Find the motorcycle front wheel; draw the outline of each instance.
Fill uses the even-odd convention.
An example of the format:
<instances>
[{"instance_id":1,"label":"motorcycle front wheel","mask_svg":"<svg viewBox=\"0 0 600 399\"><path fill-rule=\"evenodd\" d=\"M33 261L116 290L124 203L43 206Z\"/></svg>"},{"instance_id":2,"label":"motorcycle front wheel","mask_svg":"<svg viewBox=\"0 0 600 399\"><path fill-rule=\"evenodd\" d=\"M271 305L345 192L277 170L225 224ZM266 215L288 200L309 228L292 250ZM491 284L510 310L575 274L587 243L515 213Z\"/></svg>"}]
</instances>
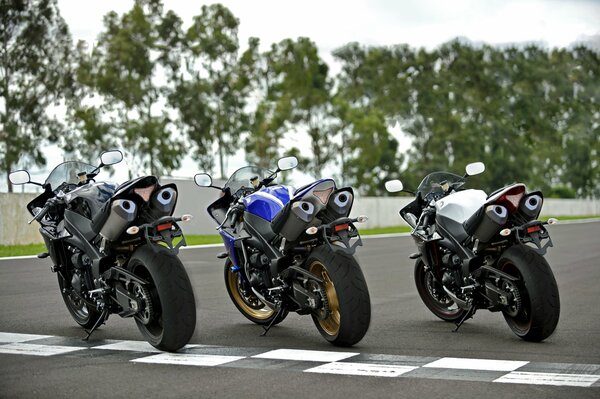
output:
<instances>
[{"instance_id":1,"label":"motorcycle front wheel","mask_svg":"<svg viewBox=\"0 0 600 399\"><path fill-rule=\"evenodd\" d=\"M426 269L425 264L422 259L418 259L415 264L414 275L417 290L423 302L434 315L443 320L449 322L455 322L463 318L467 311L460 308L445 292L441 283L437 281L432 270Z\"/></svg>"},{"instance_id":2,"label":"motorcycle front wheel","mask_svg":"<svg viewBox=\"0 0 600 399\"><path fill-rule=\"evenodd\" d=\"M307 269L323 280L323 290L327 308L323 312L311 314L313 321L320 334L329 342L338 346L351 346L359 342L364 336L369 328L371 315L370 296L364 276L358 263L354 257L339 251L335 251L327 246L320 246L311 252L306 261Z\"/></svg>"},{"instance_id":3,"label":"motorcycle front wheel","mask_svg":"<svg viewBox=\"0 0 600 399\"><path fill-rule=\"evenodd\" d=\"M138 248L131 257L127 268L137 276L149 283L147 286L135 285L133 292L141 301L142 308L135 318L138 328L144 337L152 346L164 351L176 351L188 343L194 332L196 321L196 311L194 295L190 281L183 265L177 256L165 248L156 245L152 247L145 245Z\"/></svg>"},{"instance_id":4,"label":"motorcycle front wheel","mask_svg":"<svg viewBox=\"0 0 600 399\"><path fill-rule=\"evenodd\" d=\"M517 245L507 249L500 257L497 264L498 269L519 279L516 283L517 296L513 296L511 307L503 311L504 318L511 329L515 334L524 340L538 342L548 338L554 331L558 323L560 312L560 302L557 284L551 269L546 260L532 249L524 245Z\"/></svg>"},{"instance_id":5,"label":"motorcycle front wheel","mask_svg":"<svg viewBox=\"0 0 600 399\"><path fill-rule=\"evenodd\" d=\"M101 312L98 311L87 304L80 298L75 293L71 292L70 281L72 278L72 273L69 273L65 270L58 273L58 282L61 295L69 312L74 320L82 327L89 330L97 324L99 325L105 320L99 320L103 317ZM69 279L69 284L64 280Z\"/></svg>"},{"instance_id":6,"label":"motorcycle front wheel","mask_svg":"<svg viewBox=\"0 0 600 399\"><path fill-rule=\"evenodd\" d=\"M273 325L278 324L284 320L289 312L285 310L277 315L276 311L263 304L252 291L250 285L240 272L235 272L231 270L232 264L231 260L227 259L224 266L224 278L227 291L231 300L241 314L254 323L261 325Z\"/></svg>"}]
</instances>

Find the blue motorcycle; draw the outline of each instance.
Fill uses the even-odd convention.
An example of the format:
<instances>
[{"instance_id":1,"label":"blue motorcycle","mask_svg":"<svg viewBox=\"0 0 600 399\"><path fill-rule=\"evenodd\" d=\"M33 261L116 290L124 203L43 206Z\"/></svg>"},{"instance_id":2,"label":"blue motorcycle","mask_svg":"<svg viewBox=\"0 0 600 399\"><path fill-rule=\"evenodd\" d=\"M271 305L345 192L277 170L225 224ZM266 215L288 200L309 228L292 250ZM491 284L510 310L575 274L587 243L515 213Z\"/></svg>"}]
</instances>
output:
<instances>
[{"instance_id":1,"label":"blue motorcycle","mask_svg":"<svg viewBox=\"0 0 600 399\"><path fill-rule=\"evenodd\" d=\"M353 190L348 187L338 189L333 179L322 179L295 190L289 186L274 183L279 172L295 168L298 162L295 157L280 158L274 172L253 165L236 170L223 187L213 186L211 176L203 172L194 176L197 186L217 188L222 191L220 198L208 207L208 212L218 225L218 230L224 241L226 251L217 257L226 259L224 269L225 284L232 302L245 317L264 328L265 335L272 326L283 321L290 311L310 315L322 336L334 345L351 346L360 341L368 330L371 314L370 297L363 273L354 255L356 249L362 242L355 223L366 221L366 217L350 218L349 214L354 200Z\"/></svg>"}]
</instances>

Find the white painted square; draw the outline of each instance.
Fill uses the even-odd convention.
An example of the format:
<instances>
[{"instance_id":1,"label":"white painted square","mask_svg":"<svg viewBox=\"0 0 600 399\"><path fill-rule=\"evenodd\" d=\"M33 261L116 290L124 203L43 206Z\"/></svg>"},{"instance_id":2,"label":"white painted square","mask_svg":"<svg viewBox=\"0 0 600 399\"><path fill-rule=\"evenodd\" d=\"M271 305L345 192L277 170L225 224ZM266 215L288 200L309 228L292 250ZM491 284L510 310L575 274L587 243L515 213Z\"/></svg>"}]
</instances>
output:
<instances>
[{"instance_id":1,"label":"white painted square","mask_svg":"<svg viewBox=\"0 0 600 399\"><path fill-rule=\"evenodd\" d=\"M517 372L513 371L493 381L492 382L522 384L568 386L585 387L589 387L600 379L600 375L572 374L549 373L533 372Z\"/></svg>"},{"instance_id":2,"label":"white painted square","mask_svg":"<svg viewBox=\"0 0 600 399\"><path fill-rule=\"evenodd\" d=\"M162 353L162 351L154 347L147 342L143 341L120 341L114 343L92 347L91 349L111 350L122 351L142 352L151 353ZM192 348L199 346L197 345L186 345L180 350Z\"/></svg>"},{"instance_id":3,"label":"white painted square","mask_svg":"<svg viewBox=\"0 0 600 399\"><path fill-rule=\"evenodd\" d=\"M359 354L359 353L324 351L303 350L285 349L277 349L261 354L252 357L257 358L283 360L307 361L324 362L336 362Z\"/></svg>"},{"instance_id":4,"label":"white painted square","mask_svg":"<svg viewBox=\"0 0 600 399\"><path fill-rule=\"evenodd\" d=\"M390 365L363 363L339 362L333 362L309 369L303 371L305 372L314 373L350 375L385 377L397 377L403 374L411 371L417 368L412 366Z\"/></svg>"},{"instance_id":5,"label":"white painted square","mask_svg":"<svg viewBox=\"0 0 600 399\"><path fill-rule=\"evenodd\" d=\"M157 364L168 364L190 366L201 366L208 367L217 366L246 358L243 356L233 356L211 355L164 353L159 354L132 360L131 362Z\"/></svg>"},{"instance_id":6,"label":"white painted square","mask_svg":"<svg viewBox=\"0 0 600 399\"><path fill-rule=\"evenodd\" d=\"M22 343L11 343L13 344L0 345L0 353L24 355L43 356L50 356L78 351L88 349L84 347L61 346L53 345L42 345Z\"/></svg>"},{"instance_id":7,"label":"white painted square","mask_svg":"<svg viewBox=\"0 0 600 399\"><path fill-rule=\"evenodd\" d=\"M51 338L54 336L48 335L22 334L18 333L8 333L0 332L0 343L10 343L23 342L41 339Z\"/></svg>"},{"instance_id":8,"label":"white painted square","mask_svg":"<svg viewBox=\"0 0 600 399\"><path fill-rule=\"evenodd\" d=\"M460 358L446 357L427 364L421 367L423 367L453 369L476 370L491 371L513 371L529 363L528 361L493 360L491 359L480 359Z\"/></svg>"}]
</instances>

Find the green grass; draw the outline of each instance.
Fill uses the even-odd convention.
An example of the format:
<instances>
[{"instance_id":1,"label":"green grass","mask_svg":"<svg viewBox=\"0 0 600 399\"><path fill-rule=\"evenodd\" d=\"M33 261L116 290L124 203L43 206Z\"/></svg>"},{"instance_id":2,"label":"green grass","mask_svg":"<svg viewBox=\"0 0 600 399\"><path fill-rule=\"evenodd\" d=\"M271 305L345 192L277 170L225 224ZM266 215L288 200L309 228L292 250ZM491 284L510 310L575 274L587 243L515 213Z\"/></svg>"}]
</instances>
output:
<instances>
[{"instance_id":1,"label":"green grass","mask_svg":"<svg viewBox=\"0 0 600 399\"><path fill-rule=\"evenodd\" d=\"M29 245L18 245L10 246L0 245L0 257L36 255L36 254L47 251L43 244L31 244ZM361 229L359 224L359 230L362 235L390 234L411 232L411 228L406 226L398 226L378 228ZM186 241L188 246L195 245L214 244L218 244L222 243L221 237L218 235L186 235ZM557 216L557 220L580 220L600 217L600 216L593 216ZM550 217L542 217L539 219L545 221Z\"/></svg>"},{"instance_id":2,"label":"green grass","mask_svg":"<svg viewBox=\"0 0 600 399\"><path fill-rule=\"evenodd\" d=\"M186 242L188 246L193 245L216 244L222 243L221 235L185 235Z\"/></svg>"},{"instance_id":3,"label":"green grass","mask_svg":"<svg viewBox=\"0 0 600 399\"><path fill-rule=\"evenodd\" d=\"M0 245L0 257L14 256L18 256L35 255L39 253L46 252L46 248L44 244L31 244L27 245L18 245L10 246Z\"/></svg>"}]
</instances>

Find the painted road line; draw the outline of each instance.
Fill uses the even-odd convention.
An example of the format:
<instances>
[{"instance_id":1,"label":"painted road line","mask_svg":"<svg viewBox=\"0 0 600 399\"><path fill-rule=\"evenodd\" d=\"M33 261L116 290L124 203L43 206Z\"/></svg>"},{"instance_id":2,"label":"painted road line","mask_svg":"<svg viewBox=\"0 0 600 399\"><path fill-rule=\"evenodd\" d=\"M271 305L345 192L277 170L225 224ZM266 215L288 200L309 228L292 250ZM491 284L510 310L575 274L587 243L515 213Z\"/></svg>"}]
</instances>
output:
<instances>
[{"instance_id":1,"label":"painted road line","mask_svg":"<svg viewBox=\"0 0 600 399\"><path fill-rule=\"evenodd\" d=\"M210 367L217 366L243 359L246 357L240 356L206 355L194 354L162 353L161 354L130 360L133 362L139 363L162 364L167 364L189 366L199 366Z\"/></svg>"},{"instance_id":2,"label":"painted road line","mask_svg":"<svg viewBox=\"0 0 600 399\"><path fill-rule=\"evenodd\" d=\"M0 332L0 343L12 343L32 341L34 340L51 338L54 336L48 335L22 334L20 333L8 333Z\"/></svg>"},{"instance_id":3,"label":"painted road line","mask_svg":"<svg viewBox=\"0 0 600 399\"><path fill-rule=\"evenodd\" d=\"M280 370L304 372L308 375L331 374L370 377L389 377L467 381L485 383L504 383L576 387L593 389L600 388L600 364L550 363L506 360L426 357L397 355L310 350L278 349L200 345L188 345L179 353L161 353L144 341L131 341L93 340L86 342L87 347L83 347L80 338L11 333L0 333L0 338L20 342L0 343L0 358L3 354L14 355L54 356L66 354L70 357L80 357L94 363L94 351L83 349L100 349L117 362L129 362L160 365L165 364L212 367L217 366L231 368L265 370Z\"/></svg>"},{"instance_id":4,"label":"painted road line","mask_svg":"<svg viewBox=\"0 0 600 399\"><path fill-rule=\"evenodd\" d=\"M84 347L61 346L53 345L41 345L22 343L11 343L13 344L0 345L0 353L9 354L43 356L50 356L68 353L88 349Z\"/></svg>"},{"instance_id":5,"label":"painted road line","mask_svg":"<svg viewBox=\"0 0 600 399\"><path fill-rule=\"evenodd\" d=\"M528 361L493 360L491 359L479 359L461 358L445 357L424 365L421 367L430 368L459 369L466 370L498 371L513 371L529 363Z\"/></svg>"},{"instance_id":6,"label":"painted road line","mask_svg":"<svg viewBox=\"0 0 600 399\"><path fill-rule=\"evenodd\" d=\"M117 341L119 342L92 347L91 349L109 350L122 351L143 352L152 353L161 353L164 352L154 347L147 342L143 341ZM197 347L200 345L195 345L187 345L179 351L183 350Z\"/></svg>"},{"instance_id":7,"label":"painted road line","mask_svg":"<svg viewBox=\"0 0 600 399\"><path fill-rule=\"evenodd\" d=\"M600 375L578 374L543 373L537 372L525 372L513 371L493 381L493 382L504 383L539 385L567 386L584 387L589 387L600 379Z\"/></svg>"},{"instance_id":8,"label":"painted road line","mask_svg":"<svg viewBox=\"0 0 600 399\"><path fill-rule=\"evenodd\" d=\"M407 366L389 365L366 363L336 362L333 362L305 370L303 372L312 373L332 374L347 375L368 376L383 377L397 377L403 374L412 371L418 367Z\"/></svg>"},{"instance_id":9,"label":"painted road line","mask_svg":"<svg viewBox=\"0 0 600 399\"><path fill-rule=\"evenodd\" d=\"M358 355L359 353L324 351L305 350L283 349L278 349L263 353L251 357L256 358L282 360L308 361L323 362L334 362Z\"/></svg>"}]
</instances>

